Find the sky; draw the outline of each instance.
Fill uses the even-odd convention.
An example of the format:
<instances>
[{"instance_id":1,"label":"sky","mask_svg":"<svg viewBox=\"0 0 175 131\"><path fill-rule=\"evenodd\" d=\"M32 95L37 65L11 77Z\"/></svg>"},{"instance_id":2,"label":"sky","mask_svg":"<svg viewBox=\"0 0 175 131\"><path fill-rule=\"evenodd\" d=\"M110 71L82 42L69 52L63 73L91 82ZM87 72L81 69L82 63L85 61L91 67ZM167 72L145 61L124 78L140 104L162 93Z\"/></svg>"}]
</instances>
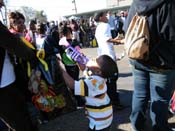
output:
<instances>
[{"instance_id":1,"label":"sky","mask_svg":"<svg viewBox=\"0 0 175 131\"><path fill-rule=\"evenodd\" d=\"M54 20L63 16L67 15L71 15L75 14L75 7L71 0L5 0L3 1L7 1L9 7L12 8L17 8L21 6L28 6L34 8L32 9L40 10L44 10L49 20ZM77 13L79 13L96 10L105 8L106 6L106 0L75 0L77 9Z\"/></svg>"}]
</instances>

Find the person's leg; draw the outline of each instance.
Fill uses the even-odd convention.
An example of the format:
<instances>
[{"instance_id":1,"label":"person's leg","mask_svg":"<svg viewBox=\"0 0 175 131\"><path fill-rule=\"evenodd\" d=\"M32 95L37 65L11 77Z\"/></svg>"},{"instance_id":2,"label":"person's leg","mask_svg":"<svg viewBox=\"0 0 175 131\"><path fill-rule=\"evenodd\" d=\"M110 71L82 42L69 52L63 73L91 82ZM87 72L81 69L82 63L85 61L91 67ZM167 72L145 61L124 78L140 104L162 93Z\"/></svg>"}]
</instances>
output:
<instances>
[{"instance_id":1,"label":"person's leg","mask_svg":"<svg viewBox=\"0 0 175 131\"><path fill-rule=\"evenodd\" d=\"M119 98L119 94L117 92L117 87L116 83L117 79L114 77L110 77L112 78L108 78L106 83L107 85L107 92L113 104L117 104L117 102L120 102Z\"/></svg>"},{"instance_id":2,"label":"person's leg","mask_svg":"<svg viewBox=\"0 0 175 131\"><path fill-rule=\"evenodd\" d=\"M174 87L174 85L175 71L165 71L163 72L151 73L150 77L151 79L150 83L151 89L150 88L151 98L151 103L150 114L152 122L153 130L154 131L171 131L171 130L168 126L168 106L172 91Z\"/></svg>"},{"instance_id":3,"label":"person's leg","mask_svg":"<svg viewBox=\"0 0 175 131\"><path fill-rule=\"evenodd\" d=\"M130 117L131 123L134 130L135 131L142 131L144 127L144 124L146 119L145 115L147 107L147 105L149 98L149 72L142 70L137 69L133 67L134 86L134 90L132 100L132 109Z\"/></svg>"},{"instance_id":4,"label":"person's leg","mask_svg":"<svg viewBox=\"0 0 175 131\"><path fill-rule=\"evenodd\" d=\"M113 106L118 110L120 110L124 108L123 104L122 106L120 102L119 93L117 91L117 85L118 75L118 71L115 75L114 73L114 76L107 79L106 86L107 84L107 93L109 96L111 100Z\"/></svg>"},{"instance_id":5,"label":"person's leg","mask_svg":"<svg viewBox=\"0 0 175 131\"><path fill-rule=\"evenodd\" d=\"M21 94L20 90L14 86L14 84L2 89L1 87L0 92L0 104L2 105L0 109L0 117L6 122L14 129L18 131L36 131L38 130L37 127L34 127L30 119L30 117L27 111L27 108L23 94Z\"/></svg>"},{"instance_id":6,"label":"person's leg","mask_svg":"<svg viewBox=\"0 0 175 131\"><path fill-rule=\"evenodd\" d=\"M113 40L117 35L115 30L111 30L111 33Z\"/></svg>"}]
</instances>

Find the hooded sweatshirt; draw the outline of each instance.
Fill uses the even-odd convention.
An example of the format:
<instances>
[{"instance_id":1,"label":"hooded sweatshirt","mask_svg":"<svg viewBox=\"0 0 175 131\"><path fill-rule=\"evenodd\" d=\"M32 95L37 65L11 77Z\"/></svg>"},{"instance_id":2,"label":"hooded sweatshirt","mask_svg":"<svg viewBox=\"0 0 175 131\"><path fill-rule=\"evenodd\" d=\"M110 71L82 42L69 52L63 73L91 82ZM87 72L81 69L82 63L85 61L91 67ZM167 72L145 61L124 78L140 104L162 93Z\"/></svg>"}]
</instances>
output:
<instances>
[{"instance_id":1,"label":"hooded sweatshirt","mask_svg":"<svg viewBox=\"0 0 175 131\"><path fill-rule=\"evenodd\" d=\"M127 19L124 25L124 28L125 32L126 32L133 17L136 13L136 12L140 15L146 15L147 17L149 27L150 35L150 59L146 62L136 61L150 66L161 68L175 68L175 0L133 0L133 2L130 8Z\"/></svg>"}]
</instances>

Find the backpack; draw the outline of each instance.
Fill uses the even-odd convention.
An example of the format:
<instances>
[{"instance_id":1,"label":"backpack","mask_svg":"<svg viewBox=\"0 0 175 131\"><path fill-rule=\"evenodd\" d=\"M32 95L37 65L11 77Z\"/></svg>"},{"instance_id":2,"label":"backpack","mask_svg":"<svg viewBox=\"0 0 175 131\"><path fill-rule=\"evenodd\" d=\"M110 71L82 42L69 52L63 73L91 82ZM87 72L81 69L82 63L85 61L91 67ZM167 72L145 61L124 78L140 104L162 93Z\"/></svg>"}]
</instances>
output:
<instances>
[{"instance_id":1,"label":"backpack","mask_svg":"<svg viewBox=\"0 0 175 131\"><path fill-rule=\"evenodd\" d=\"M125 43L124 45L125 51L129 58L139 60L146 60L148 58L149 54L149 47L150 37L148 24L147 19L147 17L142 15L138 15L136 12L136 14L131 21L131 22L126 33L125 38Z\"/></svg>"}]
</instances>

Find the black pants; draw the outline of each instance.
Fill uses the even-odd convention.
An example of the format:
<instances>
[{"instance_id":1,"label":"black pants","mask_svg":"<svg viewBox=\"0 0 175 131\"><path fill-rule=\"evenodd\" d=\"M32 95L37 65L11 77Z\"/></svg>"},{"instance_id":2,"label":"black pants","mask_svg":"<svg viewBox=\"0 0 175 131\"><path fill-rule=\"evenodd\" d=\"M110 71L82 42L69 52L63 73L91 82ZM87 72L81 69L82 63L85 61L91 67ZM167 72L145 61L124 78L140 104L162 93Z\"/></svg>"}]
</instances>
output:
<instances>
[{"instance_id":1,"label":"black pants","mask_svg":"<svg viewBox=\"0 0 175 131\"><path fill-rule=\"evenodd\" d=\"M110 126L108 127L100 130L96 130L94 126L94 129L90 129L89 127L88 131L110 131Z\"/></svg>"},{"instance_id":2,"label":"black pants","mask_svg":"<svg viewBox=\"0 0 175 131\"><path fill-rule=\"evenodd\" d=\"M116 36L117 38L117 35L116 30L111 30L111 33L113 40Z\"/></svg>"},{"instance_id":3,"label":"black pants","mask_svg":"<svg viewBox=\"0 0 175 131\"><path fill-rule=\"evenodd\" d=\"M17 131L38 131L38 129L32 125L32 123L30 119L30 117L28 113L24 95L20 92L19 88L16 88L15 84L11 84L4 88L0 88L0 103L1 107L0 108L0 116L9 126Z\"/></svg>"},{"instance_id":4,"label":"black pants","mask_svg":"<svg viewBox=\"0 0 175 131\"><path fill-rule=\"evenodd\" d=\"M107 87L107 94L108 94L110 98L112 103L115 104L120 103L119 96L119 94L117 92L117 83L116 83L118 79L118 73L117 71L117 74L116 74L113 76L109 78L107 78L107 83L106 81Z\"/></svg>"}]
</instances>

